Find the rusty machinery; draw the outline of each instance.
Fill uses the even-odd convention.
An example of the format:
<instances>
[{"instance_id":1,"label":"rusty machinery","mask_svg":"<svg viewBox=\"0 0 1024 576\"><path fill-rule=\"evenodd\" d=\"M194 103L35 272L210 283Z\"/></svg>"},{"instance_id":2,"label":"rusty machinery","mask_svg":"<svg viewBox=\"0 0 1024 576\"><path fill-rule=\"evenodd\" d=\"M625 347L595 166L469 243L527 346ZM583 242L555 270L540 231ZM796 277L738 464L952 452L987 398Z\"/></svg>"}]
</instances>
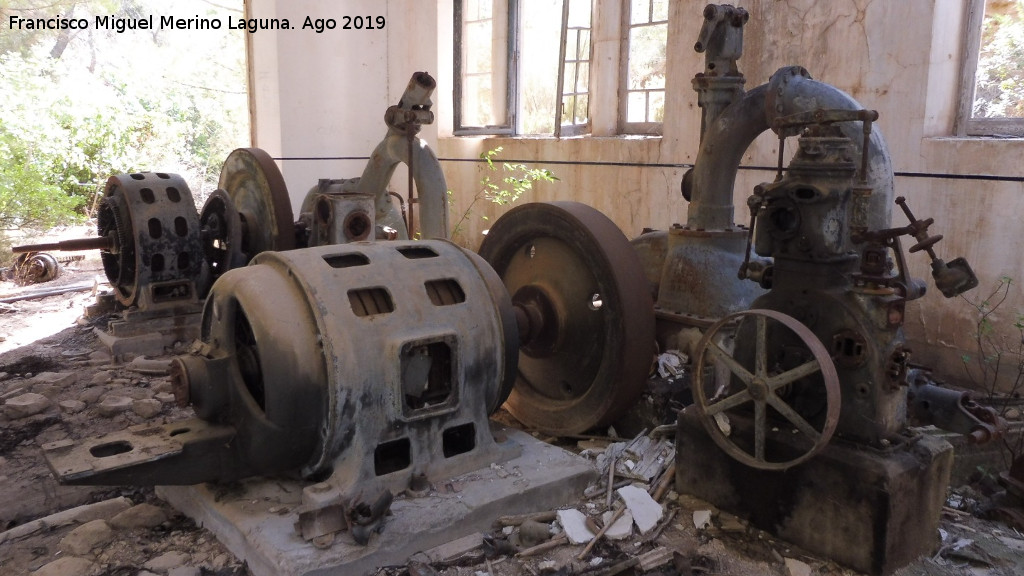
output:
<instances>
[{"instance_id":1,"label":"rusty machinery","mask_svg":"<svg viewBox=\"0 0 1024 576\"><path fill-rule=\"evenodd\" d=\"M4 277L9 277L19 284L29 284L49 282L59 277L62 272L61 261L52 255L44 252L24 252L19 255L10 269L4 271Z\"/></svg>"},{"instance_id":2,"label":"rusty machinery","mask_svg":"<svg viewBox=\"0 0 1024 576\"><path fill-rule=\"evenodd\" d=\"M706 328L693 353L693 408L681 413L678 430L677 489L698 495L800 545L866 572L887 573L932 549L953 455L947 442L907 430L909 420L933 423L983 442L1001 433L995 412L974 404L968 395L934 386L924 370L911 364L902 329L907 302L925 295L925 282L910 277L901 244L903 235L915 240L909 251L928 253L936 287L948 298L977 286L977 279L963 258L944 263L932 250L942 236L928 234L932 219L917 220L903 198L894 198L892 165L884 140L873 124L879 116L829 84L814 81L802 67L780 68L767 83L746 92L736 62L742 51L742 29L748 18L745 9L709 4L696 49L705 53L706 70L692 81L702 110L701 143L694 167L683 179L683 195L690 200L687 225L646 234L634 241L656 291L660 339L670 342L689 325ZM733 225L732 191L741 157L757 136L770 130L779 138L777 179L757 186L748 200L750 227ZM900 205L910 224L891 227L892 204ZM786 140L798 136L793 159L784 167Z\"/></svg>"},{"instance_id":3,"label":"rusty machinery","mask_svg":"<svg viewBox=\"0 0 1024 576\"><path fill-rule=\"evenodd\" d=\"M413 204L420 206L422 237L447 238L447 186L436 156L417 134L423 124L433 123L430 96L437 84L428 73L414 73L399 103L386 109L385 120L389 132L373 152L360 179L323 179L308 192L298 219L294 219L289 194L280 171L268 153L255 147L234 150L223 163L217 190L211 194L199 213L187 183L179 175L147 172L116 175L108 180L97 213L97 237L15 247L14 252L100 250L104 270L111 286L113 309L125 309L123 317L113 321L101 335L116 350L116 339L155 331L168 333L153 352L174 341L186 341L198 335L198 311L212 283L226 271L246 264L259 253L379 238L408 238ZM410 214L397 210L387 187L399 162L409 165ZM413 183L420 194L412 198ZM112 308L96 306L98 313Z\"/></svg>"},{"instance_id":4,"label":"rusty machinery","mask_svg":"<svg viewBox=\"0 0 1024 576\"><path fill-rule=\"evenodd\" d=\"M206 301L200 350L174 364L177 397L192 404L199 418L186 423L143 427L94 441L48 444L48 461L63 481L75 483L186 483L292 470L322 484L306 488L298 529L308 538L348 527L357 540L377 521L393 490L418 491L423 479L451 469L446 452L478 465L491 448L485 417L507 397L510 411L529 425L561 434L608 424L636 399L650 364L654 334L667 345L692 326L706 329L695 352L694 407L679 418L677 486L735 511L742 506L757 524L865 571L884 572L928 549L948 475L949 444L906 432L909 388L920 416L983 438L998 433L996 418L964 397L932 386L924 372L911 365L901 330L905 303L924 294L924 283L908 277L899 238L909 234L933 259L933 278L947 297L969 289L977 280L961 258L946 264L934 255L928 220L916 220L901 200L910 225L892 228L893 174L885 141L872 126L877 116L834 87L815 81L800 67L782 68L764 85L745 93L737 66L747 12L730 6L708 6L697 49L706 53L706 70L693 81L703 113L700 152L682 187L690 203L687 225L642 235L630 245L607 217L574 203L530 204L515 208L495 223L480 250L483 261L445 242L377 241L263 254L245 268L224 271ZM312 243L346 234L342 213L368 212L366 175L360 181L324 182L307 196L295 235ZM770 129L780 137L779 178L757 187L750 201L751 227L733 224L732 190L741 156L758 135ZM381 188L373 192L375 220L354 229L388 238L400 220ZM385 165L404 153L413 158L410 130L394 123L382 153ZM783 171L783 143L799 134L797 154ZM830 530L813 529L810 508L828 517ZM330 192L364 193L337 205ZM263 297L268 288L282 295L270 306ZM265 181L268 166L246 171ZM423 207L423 215L443 213L443 206ZM227 231L235 219L225 201Z\"/></svg>"},{"instance_id":5,"label":"rusty machinery","mask_svg":"<svg viewBox=\"0 0 1024 576\"><path fill-rule=\"evenodd\" d=\"M550 431L577 432L612 422L640 395L654 350L654 309L640 264L626 237L609 219L590 207L570 202L526 205L516 208L494 225L482 252L492 263L447 241L446 187L434 155L415 136L418 124L429 119L430 77L415 76L400 104L387 112L388 132L360 179L322 181L307 194L298 221L292 221L282 178L267 155L253 148L234 151L223 167L220 190L211 197L199 218L202 244L215 281L205 301L196 351L173 362L172 379L179 403L193 408L197 417L183 422L139 426L98 439L52 443L43 449L59 480L72 484L189 484L286 473L308 480L295 528L308 541L347 530L355 542L363 543L378 529L395 493L422 494L440 480L516 457L516 443L496 440L487 417L508 400L513 414ZM385 188L398 161L406 161L417 188L422 235L439 238L414 242Z\"/></svg>"},{"instance_id":6,"label":"rusty machinery","mask_svg":"<svg viewBox=\"0 0 1024 576\"><path fill-rule=\"evenodd\" d=\"M422 126L433 122L431 95L436 86L435 80L426 72L417 72L412 77L400 101L386 110L384 119L389 131L375 148L361 176L349 179L322 179L308 191L301 205L298 218L293 220L289 193L273 159L262 150L251 148L235 150L227 159L222 169L219 188L204 205L201 217L204 247L213 269L214 278L235 267L242 266L262 251L276 251L378 239L405 239L417 236L413 223L420 222L422 238L447 238L447 185L438 160L425 141L416 137ZM409 179L409 199L388 191L388 186L399 163L407 164ZM421 207L418 221L414 216L413 206ZM391 199L398 197L400 210Z\"/></svg>"},{"instance_id":7,"label":"rusty machinery","mask_svg":"<svg viewBox=\"0 0 1024 576\"><path fill-rule=\"evenodd\" d=\"M199 240L199 220L192 194L184 180L175 174L159 173L133 173L113 176L108 179L97 213L97 237L15 247L14 253L26 253L47 250L64 251L99 249L104 269L113 289L113 294L121 305L143 309L166 308L177 309L197 302L206 280L206 268Z\"/></svg>"},{"instance_id":8,"label":"rusty machinery","mask_svg":"<svg viewBox=\"0 0 1024 576\"><path fill-rule=\"evenodd\" d=\"M213 285L203 311L201 341L195 353L175 360L172 370L173 391L181 404L193 406L197 418L168 424L142 425L98 439L52 443L44 447L49 463L62 482L74 484L187 484L290 472L315 482L305 488L296 528L308 540L347 529L356 542L364 542L379 525L394 493L416 494L440 480L516 456L516 445L495 440L487 418L511 395L535 394L530 379L557 371L560 397L543 417L571 419L563 428L582 429L613 419L634 400L641 388L619 386L620 378L643 382L653 351L653 308L647 290L633 290L629 278L643 274L629 243L611 221L593 209L573 202L522 206L513 219L526 217L538 227L532 236L502 254L504 281L482 258L447 241L368 241L258 254L248 266L227 271Z\"/></svg>"}]
</instances>

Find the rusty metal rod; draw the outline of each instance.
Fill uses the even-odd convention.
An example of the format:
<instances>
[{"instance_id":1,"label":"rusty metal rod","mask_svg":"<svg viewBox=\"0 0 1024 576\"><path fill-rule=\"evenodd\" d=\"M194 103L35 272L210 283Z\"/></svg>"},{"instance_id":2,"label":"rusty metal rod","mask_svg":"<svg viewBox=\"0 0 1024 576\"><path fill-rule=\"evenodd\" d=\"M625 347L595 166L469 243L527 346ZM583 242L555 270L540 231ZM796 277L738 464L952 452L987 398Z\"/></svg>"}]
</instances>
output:
<instances>
[{"instance_id":1,"label":"rusty metal rod","mask_svg":"<svg viewBox=\"0 0 1024 576\"><path fill-rule=\"evenodd\" d=\"M0 303L4 304L8 304L25 300L37 299L60 295L68 293L90 290L94 287L94 282L89 281L57 288L30 292L15 296L0 298Z\"/></svg>"},{"instance_id":2,"label":"rusty metal rod","mask_svg":"<svg viewBox=\"0 0 1024 576\"><path fill-rule=\"evenodd\" d=\"M614 492L614 484L616 460L615 456L613 455L610 461L607 482L606 507L609 511L612 507Z\"/></svg>"},{"instance_id":3,"label":"rusty metal rod","mask_svg":"<svg viewBox=\"0 0 1024 576\"><path fill-rule=\"evenodd\" d=\"M621 518L627 509L624 505L623 507L619 508L594 537L576 557L577 560L582 560L586 557L596 544L612 526L614 524Z\"/></svg>"},{"instance_id":4,"label":"rusty metal rod","mask_svg":"<svg viewBox=\"0 0 1024 576\"><path fill-rule=\"evenodd\" d=\"M527 557L535 555L568 543L568 537L564 532L551 540L523 550L514 555L517 557Z\"/></svg>"},{"instance_id":5,"label":"rusty metal rod","mask_svg":"<svg viewBox=\"0 0 1024 576\"><path fill-rule=\"evenodd\" d=\"M81 238L50 243L16 246L12 248L12 253L22 253L46 251L69 251L92 250L98 249L103 250L110 250L114 248L115 244L113 238L107 237L97 237L95 238Z\"/></svg>"}]
</instances>

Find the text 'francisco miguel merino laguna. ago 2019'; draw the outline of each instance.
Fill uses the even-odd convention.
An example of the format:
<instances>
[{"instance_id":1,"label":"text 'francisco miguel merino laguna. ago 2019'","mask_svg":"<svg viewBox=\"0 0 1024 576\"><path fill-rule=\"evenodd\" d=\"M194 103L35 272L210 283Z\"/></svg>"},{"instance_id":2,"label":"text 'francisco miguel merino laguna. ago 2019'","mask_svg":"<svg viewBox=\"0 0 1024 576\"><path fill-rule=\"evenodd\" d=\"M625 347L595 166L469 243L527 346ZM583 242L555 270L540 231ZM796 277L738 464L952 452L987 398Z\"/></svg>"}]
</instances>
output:
<instances>
[{"instance_id":1,"label":"text 'francisco miguel merino laguna. ago 2019'","mask_svg":"<svg viewBox=\"0 0 1024 576\"><path fill-rule=\"evenodd\" d=\"M294 28L286 18L238 18L228 15L225 24L220 17L202 18L198 16L190 18L178 18L171 16L125 18L112 16L96 16L93 22L95 30L110 30L122 33L133 30L208 30L233 29L254 33L259 30L289 30ZM320 33L326 30L340 29L344 30L361 29L370 30L384 28L386 19L382 16L343 16L337 20L333 18L314 18L306 16L300 29L306 29ZM9 19L9 27L13 30L66 30L73 29L84 30L89 28L90 20L86 18L76 18L57 16L49 18L27 18L11 15Z\"/></svg>"}]
</instances>

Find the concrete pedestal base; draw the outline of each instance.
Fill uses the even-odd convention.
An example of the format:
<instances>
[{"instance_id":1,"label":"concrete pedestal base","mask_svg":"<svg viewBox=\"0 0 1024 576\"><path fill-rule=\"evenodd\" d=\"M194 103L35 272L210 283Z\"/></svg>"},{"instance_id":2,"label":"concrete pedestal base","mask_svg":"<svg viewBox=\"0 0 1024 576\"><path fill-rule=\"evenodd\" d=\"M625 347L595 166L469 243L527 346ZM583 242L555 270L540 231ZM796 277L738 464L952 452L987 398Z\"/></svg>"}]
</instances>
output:
<instances>
[{"instance_id":1,"label":"concrete pedestal base","mask_svg":"<svg viewBox=\"0 0 1024 576\"><path fill-rule=\"evenodd\" d=\"M256 479L243 482L240 489L225 490L213 485L157 488L158 495L216 535L227 548L246 562L255 576L311 576L372 574L378 566L404 564L411 555L477 532L487 531L498 516L547 510L577 501L584 488L597 476L592 464L584 459L516 430L507 430L508 438L522 446L522 455L510 461L447 480L434 480L430 494L420 498L398 497L394 502L382 532L373 536L367 546L356 545L348 533L339 533L331 546L319 548L301 538L294 526L305 482L277 479Z\"/></svg>"},{"instance_id":2,"label":"concrete pedestal base","mask_svg":"<svg viewBox=\"0 0 1024 576\"><path fill-rule=\"evenodd\" d=\"M695 495L722 509L750 520L754 525L803 548L863 572L887 576L923 554L934 552L938 545L938 523L948 484L953 457L951 444L931 436L919 436L898 447L883 452L834 440L821 453L799 466L780 472L752 469L731 458L711 440L692 409L680 414L677 434L676 491ZM734 435L750 425L732 417ZM768 452L787 448L768 445ZM781 441L770 437L768 443Z\"/></svg>"},{"instance_id":3,"label":"concrete pedestal base","mask_svg":"<svg viewBox=\"0 0 1024 576\"><path fill-rule=\"evenodd\" d=\"M134 310L124 310L119 318L114 318L109 322L106 330L96 328L95 332L100 340L110 351L112 358L119 359L127 354L136 355L155 356L163 354L166 348L172 346L177 342L189 343L199 337L201 325L201 304L171 307L150 312L142 312Z\"/></svg>"}]
</instances>

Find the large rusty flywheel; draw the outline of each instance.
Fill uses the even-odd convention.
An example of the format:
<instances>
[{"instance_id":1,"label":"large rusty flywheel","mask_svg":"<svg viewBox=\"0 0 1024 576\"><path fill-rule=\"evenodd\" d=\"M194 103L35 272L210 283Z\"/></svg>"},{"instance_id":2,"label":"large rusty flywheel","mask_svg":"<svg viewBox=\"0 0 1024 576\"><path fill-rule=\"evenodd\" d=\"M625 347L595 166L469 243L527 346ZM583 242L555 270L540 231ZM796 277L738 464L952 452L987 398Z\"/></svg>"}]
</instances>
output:
<instances>
[{"instance_id":1,"label":"large rusty flywheel","mask_svg":"<svg viewBox=\"0 0 1024 576\"><path fill-rule=\"evenodd\" d=\"M239 148L230 153L222 167L218 187L225 191L240 219L241 231L240 251L245 255L245 263L263 251L287 251L295 248L295 230L293 214L287 188L279 169L269 154L258 148Z\"/></svg>"},{"instance_id":2,"label":"large rusty flywheel","mask_svg":"<svg viewBox=\"0 0 1024 576\"><path fill-rule=\"evenodd\" d=\"M597 210L576 202L530 203L514 208L495 222L480 249L480 255L495 269L511 296L520 329L520 348L517 383L505 407L524 424L554 434L571 434L610 424L635 402L643 390L655 350L653 305L646 279L634 250L617 226Z\"/></svg>"}]
</instances>

